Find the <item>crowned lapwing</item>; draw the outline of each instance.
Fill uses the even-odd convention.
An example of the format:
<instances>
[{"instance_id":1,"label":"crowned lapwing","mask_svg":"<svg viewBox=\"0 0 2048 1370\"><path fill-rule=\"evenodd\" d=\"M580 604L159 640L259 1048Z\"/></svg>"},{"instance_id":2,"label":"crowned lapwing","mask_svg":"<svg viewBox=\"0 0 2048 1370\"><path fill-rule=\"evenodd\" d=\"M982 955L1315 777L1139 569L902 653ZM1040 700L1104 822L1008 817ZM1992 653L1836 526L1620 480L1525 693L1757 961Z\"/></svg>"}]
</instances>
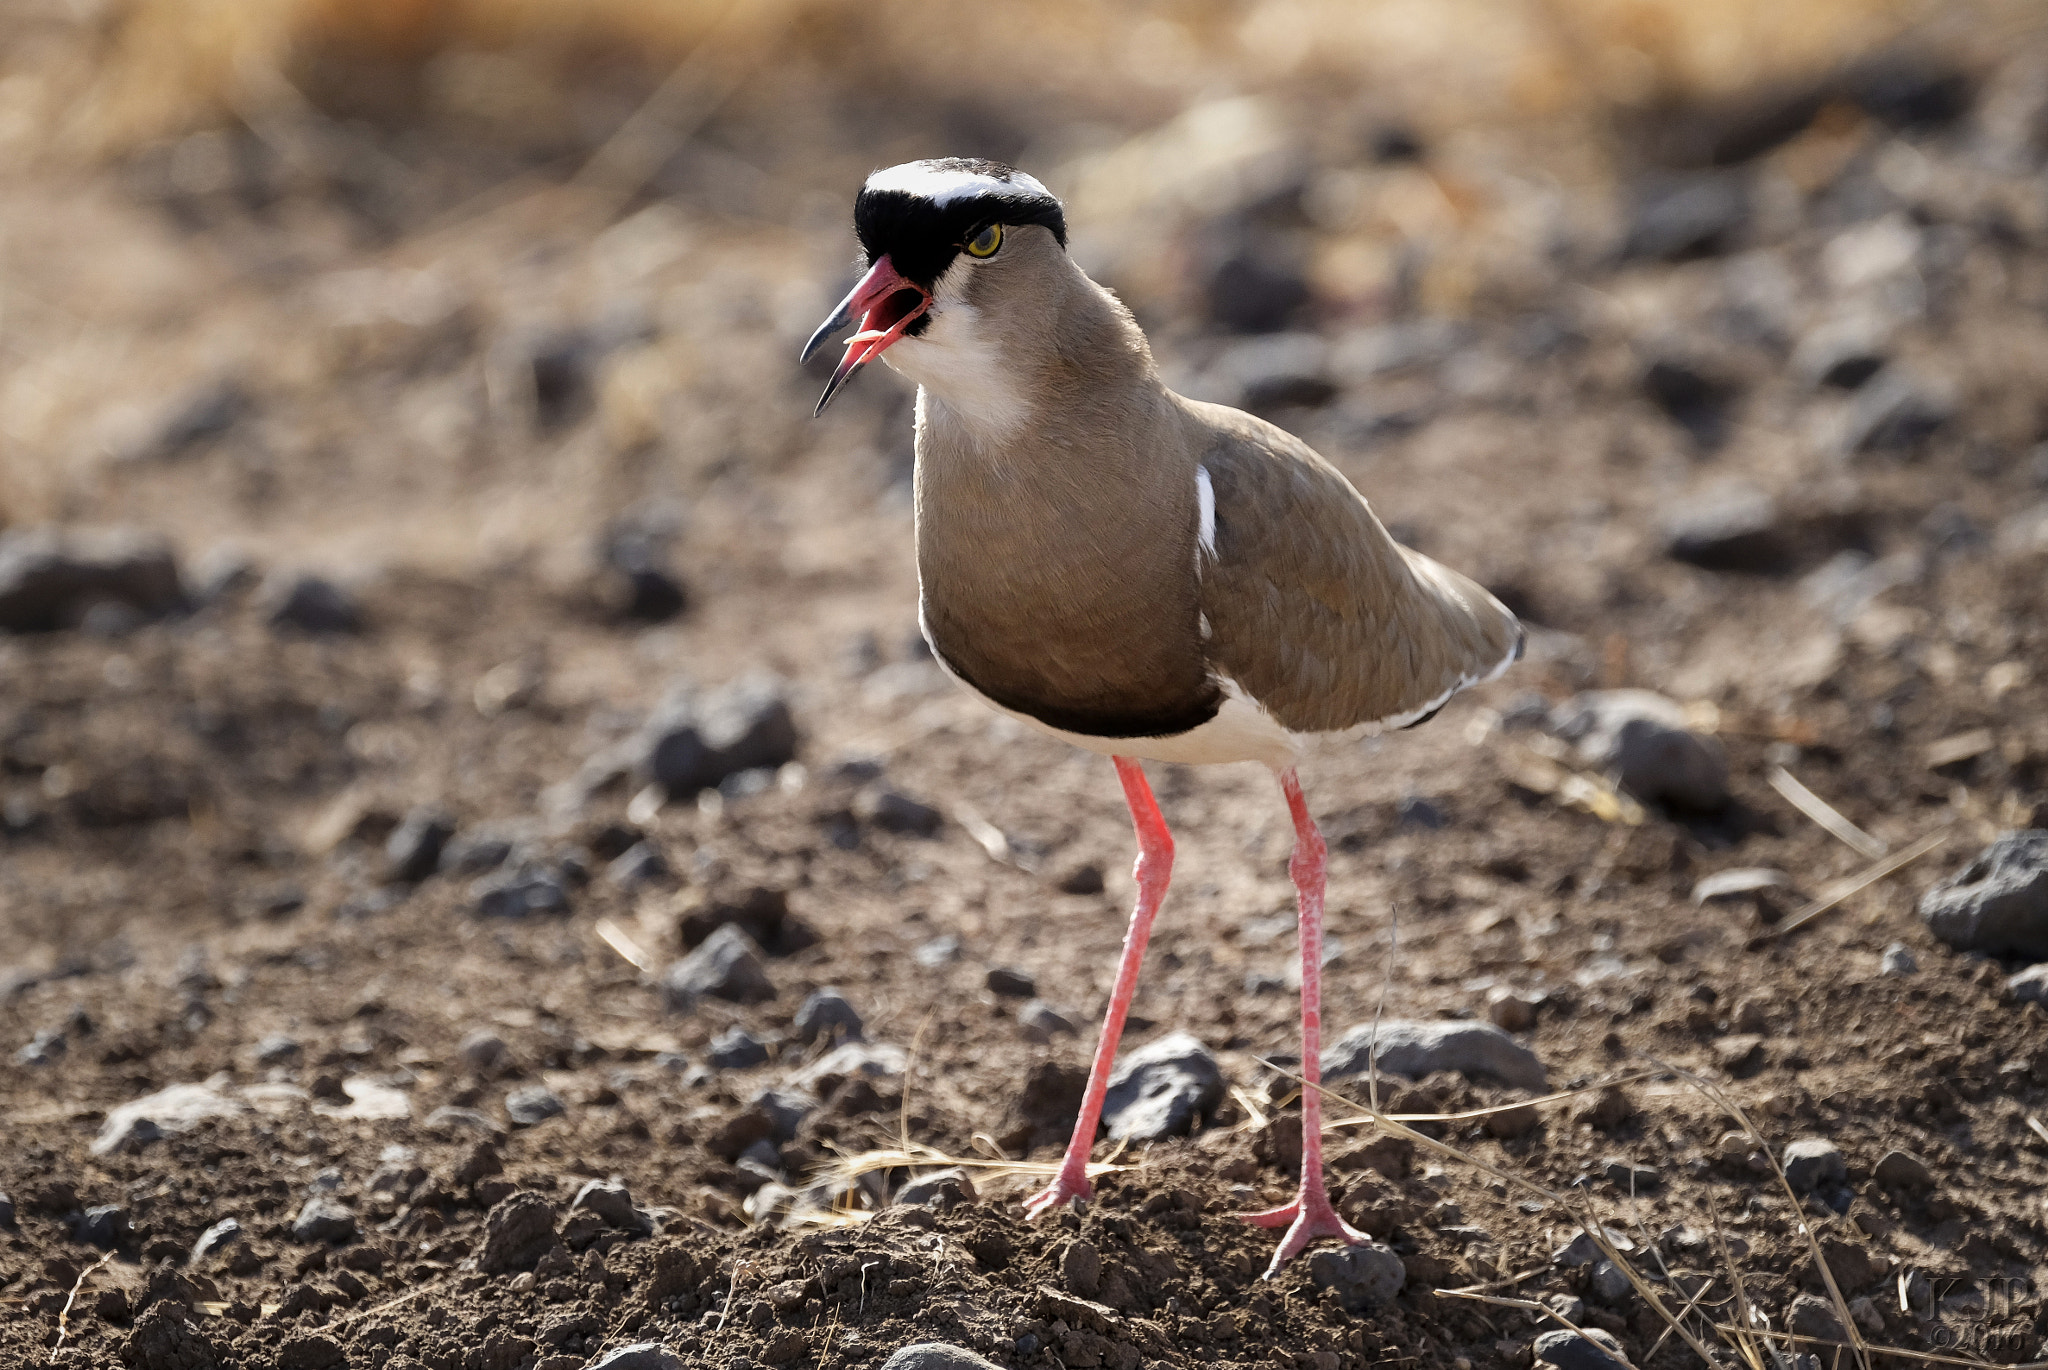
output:
<instances>
[{"instance_id":1,"label":"crowned lapwing","mask_svg":"<svg viewBox=\"0 0 2048 1370\"><path fill-rule=\"evenodd\" d=\"M1174 845L1139 762L1262 763L1275 773L1292 818L1301 964L1303 1148L1297 1199L1247 1220L1288 1229L1267 1274L1320 1237L1364 1241L1334 1210L1323 1183L1318 1089L1325 849L1294 769L1308 743L1421 723L1458 691L1494 677L1520 655L1523 633L1512 613L1473 581L1393 541L1355 487L1299 439L1245 412L1182 398L1160 381L1145 337L1126 308L1068 257L1062 203L1029 175L995 162L951 158L905 164L871 174L854 203L866 274L803 349L805 359L848 323L860 324L818 404L820 411L857 370L879 357L915 383L915 516L921 628L941 666L995 709L1114 761L1136 829L1138 896L1076 1127L1054 1181L1026 1204L1033 1217L1091 1192L1086 1170L1115 1053L1153 922L1167 890Z\"/></svg>"}]
</instances>

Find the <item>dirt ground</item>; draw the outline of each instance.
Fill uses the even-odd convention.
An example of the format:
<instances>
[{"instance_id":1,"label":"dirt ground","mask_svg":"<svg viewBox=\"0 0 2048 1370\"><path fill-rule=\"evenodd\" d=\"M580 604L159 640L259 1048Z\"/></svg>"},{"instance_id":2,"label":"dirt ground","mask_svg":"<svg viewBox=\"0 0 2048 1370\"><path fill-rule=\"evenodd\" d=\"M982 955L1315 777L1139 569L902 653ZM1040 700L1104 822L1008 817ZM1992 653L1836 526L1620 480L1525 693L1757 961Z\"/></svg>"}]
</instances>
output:
<instances>
[{"instance_id":1,"label":"dirt ground","mask_svg":"<svg viewBox=\"0 0 2048 1370\"><path fill-rule=\"evenodd\" d=\"M1345 1214L1402 1257L1407 1282L1389 1304L1352 1308L1302 1261L1261 1281L1272 1238L1229 1214L1282 1201L1293 1185L1290 829L1276 787L1256 768L1151 768L1180 853L1126 1047L1185 1030L1215 1053L1229 1087L1190 1135L1123 1149L1087 1210L1025 1224L1021 1163L1056 1160L1122 939L1134 845L1110 767L991 714L950 687L916 642L907 388L878 368L813 423L821 372L793 355L847 281L849 197L868 166L942 152L1032 153L1017 109L864 105L831 90L770 129L746 93L643 179L589 177L591 136L540 140L406 103L339 58L302 81L317 108L9 177L0 247L4 525L120 526L168 540L185 588L173 612L99 608L52 630L0 635L0 1202L0 1365L573 1370L628 1342L662 1340L689 1365L870 1367L911 1341L954 1341L1010 1367L1528 1365L1546 1299L1647 1366L1744 1361L1821 1286L1810 1230L1867 1344L1999 1364L2048 1358L2048 1020L2002 991L2013 966L1943 947L1916 918L1917 897L2004 830L2048 822L2048 41L2022 30L1966 58L1912 51L1839 82L1609 126L1604 192L1580 194L1565 164L1518 160L1545 132L1421 130L1326 90L1209 105L1207 200L1166 195L1179 130L1031 169L1076 197L1076 251L1133 300L1170 374L1204 397L1254 401L1345 469L1403 539L1483 580L1533 625L1529 659L1423 727L1316 757L1304 777L1331 844L1327 1035L1388 1019L1483 1018L1511 990L1553 1092L1534 1110L1418 1122L1440 1151L1333 1103L1332 1187ZM1584 689L1656 689L1726 748L1733 798L1709 812L1623 803L1528 723ZM615 764L664 700L737 681L787 704L795 760L676 796ZM747 1003L664 993L663 969L732 918L763 936L768 989ZM1783 936L1773 926L1871 861L1780 797L1782 767L1892 852L1937 833L1932 850ZM1466 1115L1533 1095L1445 1073L1384 1081L1394 1113ZM864 1019L865 1066L796 1030L806 996L836 985ZM1422 215L1481 225L1457 252L1360 254L1378 223ZM655 78L631 63L579 73L584 129L641 108ZM1842 1182L1795 1202L1765 1157L1809 1137L1841 1147ZM889 1205L892 1189L949 1158L980 1167L973 1202ZM216 1116L118 1136L124 1103L197 1085ZM427 809L452 831L441 865L399 870L386 844ZM1020 971L1080 1032L1031 1033L995 969ZM1597 1219L1643 1284L1553 1255ZM1678 535L1763 496L1753 535L1702 555ZM1750 866L1786 872L1786 886L1701 904L1702 878ZM585 1181L617 1178L640 1209L570 1210ZM762 1064L715 1066L712 1043L739 1026L766 1047ZM768 1087L810 1094L815 1110L778 1132ZM331 623L287 594L302 573L332 586ZM507 871L544 892L503 914ZM1918 971L1880 972L1898 942Z\"/></svg>"}]
</instances>

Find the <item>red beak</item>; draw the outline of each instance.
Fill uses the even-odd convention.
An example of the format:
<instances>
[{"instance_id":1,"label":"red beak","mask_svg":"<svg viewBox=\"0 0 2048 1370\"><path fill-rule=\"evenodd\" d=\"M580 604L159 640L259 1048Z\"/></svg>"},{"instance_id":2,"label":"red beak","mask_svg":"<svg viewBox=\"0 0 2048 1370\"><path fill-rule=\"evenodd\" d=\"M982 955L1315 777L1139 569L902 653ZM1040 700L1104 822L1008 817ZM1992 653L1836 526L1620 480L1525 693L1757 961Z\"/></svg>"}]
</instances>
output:
<instances>
[{"instance_id":1,"label":"red beak","mask_svg":"<svg viewBox=\"0 0 2048 1370\"><path fill-rule=\"evenodd\" d=\"M833 374L813 414L819 413L854 373L894 344L914 321L925 314L933 301L930 292L903 277L884 253L828 319L814 333L801 353L800 360L807 360L829 337L857 317L862 321L859 330L847 340L847 352Z\"/></svg>"}]
</instances>

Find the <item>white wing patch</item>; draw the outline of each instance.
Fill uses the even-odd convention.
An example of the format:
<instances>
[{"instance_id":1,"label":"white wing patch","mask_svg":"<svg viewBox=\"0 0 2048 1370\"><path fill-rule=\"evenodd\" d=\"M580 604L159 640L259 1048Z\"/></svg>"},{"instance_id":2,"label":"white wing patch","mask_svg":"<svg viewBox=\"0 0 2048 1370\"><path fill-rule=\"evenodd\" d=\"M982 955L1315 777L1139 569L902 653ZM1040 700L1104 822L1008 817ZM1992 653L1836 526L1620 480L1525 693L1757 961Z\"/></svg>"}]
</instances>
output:
<instances>
[{"instance_id":1,"label":"white wing patch","mask_svg":"<svg viewBox=\"0 0 2048 1370\"><path fill-rule=\"evenodd\" d=\"M1050 197L1042 183L1022 171L1013 172L1007 180L975 172L937 169L928 162L911 162L874 172L866 181L866 190L902 192L927 199L942 207L958 199L980 194L1019 190Z\"/></svg>"},{"instance_id":2,"label":"white wing patch","mask_svg":"<svg viewBox=\"0 0 2048 1370\"><path fill-rule=\"evenodd\" d=\"M1196 480L1198 504L1198 543L1200 552L1213 560L1217 555L1215 539L1216 534L1215 501L1212 478L1204 466L1197 465Z\"/></svg>"}]
</instances>

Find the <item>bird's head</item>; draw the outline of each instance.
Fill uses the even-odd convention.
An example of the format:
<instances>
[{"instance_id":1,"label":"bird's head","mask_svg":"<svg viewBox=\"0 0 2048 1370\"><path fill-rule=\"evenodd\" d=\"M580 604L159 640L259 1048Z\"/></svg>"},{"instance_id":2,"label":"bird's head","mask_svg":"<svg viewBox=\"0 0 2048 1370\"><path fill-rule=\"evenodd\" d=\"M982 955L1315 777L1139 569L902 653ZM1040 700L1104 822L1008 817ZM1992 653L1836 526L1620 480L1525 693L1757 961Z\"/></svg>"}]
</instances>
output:
<instances>
[{"instance_id":1,"label":"bird's head","mask_svg":"<svg viewBox=\"0 0 2048 1370\"><path fill-rule=\"evenodd\" d=\"M1003 164L977 159L948 158L908 163L872 173L856 199L854 217L866 274L808 341L801 356L806 360L832 335L853 322L859 325L817 406L819 412L857 370L895 347L892 365L926 384L958 369L990 363L987 335L976 324L1005 293L1020 290L1049 254L1063 254L1067 235L1061 203L1036 179Z\"/></svg>"}]
</instances>

